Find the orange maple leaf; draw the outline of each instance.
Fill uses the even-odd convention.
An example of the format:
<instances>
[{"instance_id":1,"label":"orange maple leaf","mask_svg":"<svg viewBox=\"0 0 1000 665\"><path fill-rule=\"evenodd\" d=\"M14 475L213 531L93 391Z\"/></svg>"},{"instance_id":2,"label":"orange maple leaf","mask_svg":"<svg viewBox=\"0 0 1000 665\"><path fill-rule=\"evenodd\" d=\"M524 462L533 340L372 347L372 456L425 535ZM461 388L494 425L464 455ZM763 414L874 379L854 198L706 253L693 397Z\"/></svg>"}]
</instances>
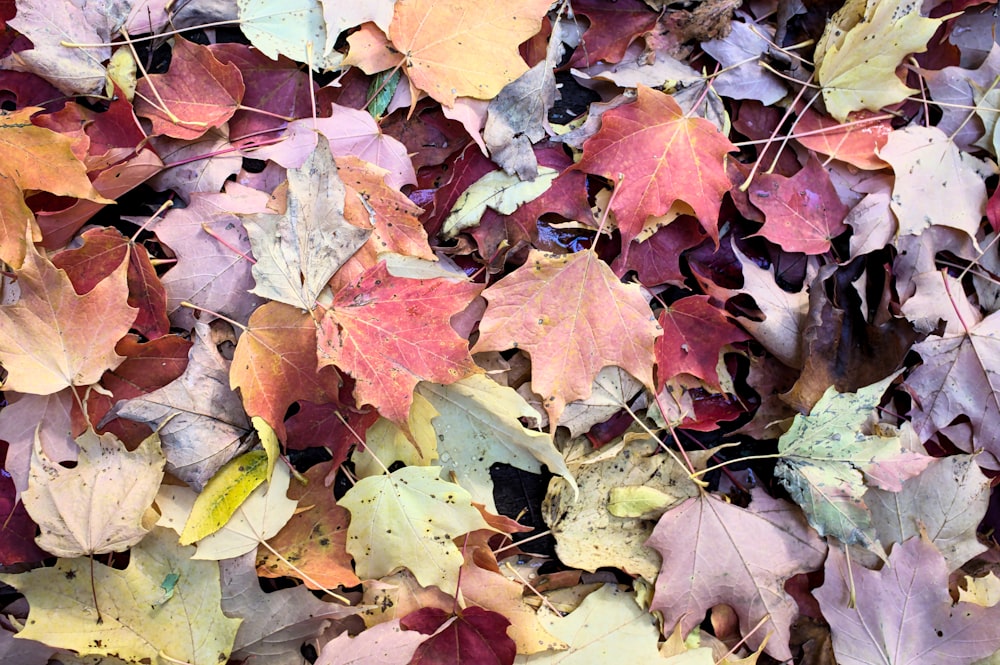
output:
<instances>
[{"instance_id":1,"label":"orange maple leaf","mask_svg":"<svg viewBox=\"0 0 1000 665\"><path fill-rule=\"evenodd\" d=\"M316 324L308 312L276 301L264 304L254 312L249 321L248 328L241 336L235 351L230 371L230 387L234 390L239 388L247 415L263 417L273 428L282 442L286 440L284 417L289 406L295 401L306 400L316 404L324 404L337 400L340 378L333 369L319 369L315 351L316 339Z\"/></svg>"},{"instance_id":2,"label":"orange maple leaf","mask_svg":"<svg viewBox=\"0 0 1000 665\"><path fill-rule=\"evenodd\" d=\"M732 185L725 168L726 154L737 149L712 123L702 118L686 116L672 96L639 85L637 102L618 107L603 114L601 130L585 142L583 157L575 168L586 172L603 176L618 184L611 208L617 218L625 244L637 236L649 216L664 215L677 199L690 205L701 224L712 238L718 242L718 216L722 198Z\"/></svg>"},{"instance_id":3,"label":"orange maple leaf","mask_svg":"<svg viewBox=\"0 0 1000 665\"><path fill-rule=\"evenodd\" d=\"M412 86L424 91L437 101L450 107L458 96L491 99L507 84L529 69L518 53L518 45L540 31L541 21L552 3L547 0L511 0L505 3L492 2L478 3L456 0L397 0L393 21L389 28L389 36L396 49L404 55L404 66Z\"/></svg>"},{"instance_id":4,"label":"orange maple leaf","mask_svg":"<svg viewBox=\"0 0 1000 665\"><path fill-rule=\"evenodd\" d=\"M0 309L0 360L8 375L2 389L42 395L54 393L72 385L82 386L97 383L105 371L116 367L126 359L115 352L115 345L128 331L139 311L127 304L128 291L127 280L128 258L86 294L78 295L65 271L58 269L30 245L24 263L17 275L22 297L15 303Z\"/></svg>"},{"instance_id":5,"label":"orange maple leaf","mask_svg":"<svg viewBox=\"0 0 1000 665\"><path fill-rule=\"evenodd\" d=\"M489 304L480 324L480 336L472 352L523 349L532 356L532 390L542 397L553 432L566 403L590 396L596 375L605 366L620 366L653 391L654 341L661 329L637 285L624 285L606 264L589 251L566 255L554 255L533 250L523 266L484 291Z\"/></svg>"}]
</instances>

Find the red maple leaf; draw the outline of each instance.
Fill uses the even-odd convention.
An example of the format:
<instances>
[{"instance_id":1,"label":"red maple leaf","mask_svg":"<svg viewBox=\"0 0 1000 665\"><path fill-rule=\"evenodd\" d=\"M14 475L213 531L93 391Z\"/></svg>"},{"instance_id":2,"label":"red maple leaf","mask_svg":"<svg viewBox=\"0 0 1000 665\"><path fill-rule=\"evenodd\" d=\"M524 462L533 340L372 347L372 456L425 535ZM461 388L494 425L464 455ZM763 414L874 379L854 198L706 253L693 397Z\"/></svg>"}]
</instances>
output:
<instances>
[{"instance_id":1,"label":"red maple leaf","mask_svg":"<svg viewBox=\"0 0 1000 665\"><path fill-rule=\"evenodd\" d=\"M637 101L605 112L599 132L585 142L583 158L574 168L606 177L617 185L611 209L615 213L625 243L638 235L648 216L664 215L674 202L679 200L690 205L699 221L713 240L718 240L718 216L722 197L732 186L725 168L726 154L737 149L710 121L696 117L688 117L670 95L639 85Z\"/></svg>"}]
</instances>

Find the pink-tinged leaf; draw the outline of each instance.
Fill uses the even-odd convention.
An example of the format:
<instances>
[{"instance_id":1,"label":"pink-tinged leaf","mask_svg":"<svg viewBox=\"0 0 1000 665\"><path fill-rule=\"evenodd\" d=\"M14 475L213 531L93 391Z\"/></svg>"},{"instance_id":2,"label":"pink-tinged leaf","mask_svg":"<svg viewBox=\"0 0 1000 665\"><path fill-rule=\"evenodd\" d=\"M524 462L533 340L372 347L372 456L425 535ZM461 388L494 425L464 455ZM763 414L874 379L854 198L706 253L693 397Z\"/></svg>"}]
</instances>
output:
<instances>
[{"instance_id":1,"label":"pink-tinged leaf","mask_svg":"<svg viewBox=\"0 0 1000 665\"><path fill-rule=\"evenodd\" d=\"M230 183L225 192L217 194L195 194L187 208L171 210L163 219L150 226L159 240L174 252L178 261L161 279L167 294L167 311L174 325L189 329L195 320L189 309L181 307L180 303L186 301L242 322L247 321L251 312L263 302L248 292L255 286L251 271L249 238L237 213L265 212L269 196L264 193Z\"/></svg>"},{"instance_id":2,"label":"pink-tinged leaf","mask_svg":"<svg viewBox=\"0 0 1000 665\"><path fill-rule=\"evenodd\" d=\"M655 348L658 368L657 377L657 390L662 390L665 382L681 373L686 373L701 379L710 386L721 390L717 370L720 352L726 345L750 339L748 335L728 318L722 310L712 305L709 296L690 296L677 301L661 312L659 322L664 332L657 340Z\"/></svg>"},{"instance_id":3,"label":"pink-tinged leaf","mask_svg":"<svg viewBox=\"0 0 1000 665\"><path fill-rule=\"evenodd\" d=\"M173 47L170 68L166 74L154 74L139 80L136 89L136 114L151 119L154 133L182 139L196 139L210 129L221 125L231 118L243 99L245 87L239 68L233 63L224 64L215 58L209 48L177 37Z\"/></svg>"},{"instance_id":4,"label":"pink-tinged leaf","mask_svg":"<svg viewBox=\"0 0 1000 665\"><path fill-rule=\"evenodd\" d=\"M804 113L800 114L795 129L796 140L809 149L845 162L860 169L869 170L880 170L888 167L887 163L877 155L877 151L883 147L889 135L893 130L889 118L871 111L859 111L852 114L850 122L842 125L834 120L811 109L807 109Z\"/></svg>"},{"instance_id":5,"label":"pink-tinged leaf","mask_svg":"<svg viewBox=\"0 0 1000 665\"><path fill-rule=\"evenodd\" d=\"M346 631L325 645L314 665L409 665L417 646L427 638L416 631L402 630L398 618L371 626L353 638Z\"/></svg>"},{"instance_id":6,"label":"pink-tinged leaf","mask_svg":"<svg viewBox=\"0 0 1000 665\"><path fill-rule=\"evenodd\" d=\"M430 635L445 625L445 627L418 646L411 661L411 665L463 665L470 663L485 665L511 665L516 655L516 644L506 633L511 621L499 613L474 606L461 610L447 623L453 616L438 608L428 606L401 619L400 625L407 629Z\"/></svg>"},{"instance_id":7,"label":"pink-tinged leaf","mask_svg":"<svg viewBox=\"0 0 1000 665\"><path fill-rule=\"evenodd\" d=\"M679 200L690 205L699 221L713 239L718 240L718 219L722 196L732 187L724 167L726 154L737 149L712 123L702 118L687 116L671 96L640 85L636 102L604 112L600 131L585 142L583 157L575 168L608 178L617 189L611 208L617 218L625 242L639 234L648 216L664 215L674 202Z\"/></svg>"},{"instance_id":8,"label":"pink-tinged leaf","mask_svg":"<svg viewBox=\"0 0 1000 665\"><path fill-rule=\"evenodd\" d=\"M71 431L71 411L73 399L71 391L64 390L50 395L17 394L9 392L5 393L7 404L3 409L0 419L0 439L10 444L6 454L5 469L12 479L18 492L24 491L28 485L28 474L36 432L46 457L60 462L75 461L79 450L73 437L81 432Z\"/></svg>"},{"instance_id":9,"label":"pink-tinged leaf","mask_svg":"<svg viewBox=\"0 0 1000 665\"><path fill-rule=\"evenodd\" d=\"M221 43L208 46L213 55L222 63L235 65L241 72L246 89L242 101L243 109L237 110L229 122L229 133L233 142L243 147L274 138L272 131L282 129L288 124L288 120L257 112L261 111L289 118L312 116L310 88L318 88L299 64L279 55L276 61L257 50L243 44Z\"/></svg>"},{"instance_id":10,"label":"pink-tinged leaf","mask_svg":"<svg viewBox=\"0 0 1000 665\"><path fill-rule=\"evenodd\" d=\"M532 363L532 390L542 397L553 432L567 403L590 396L595 377L602 368L612 366L622 367L648 387L652 388L653 344L660 331L648 304L636 285L624 285L606 264L589 251L566 255L552 255L532 250L525 264L484 291L489 304L480 324L480 336L474 352L520 349L530 354Z\"/></svg>"},{"instance_id":11,"label":"pink-tinged leaf","mask_svg":"<svg viewBox=\"0 0 1000 665\"><path fill-rule=\"evenodd\" d=\"M1000 456L1000 313L994 313L977 323L966 321L969 327L956 334L947 332L942 336L933 335L911 348L923 358L923 363L907 379L904 385L913 398L913 407L909 415L918 434L925 440L960 417L967 417L972 424L974 448L981 448Z\"/></svg>"},{"instance_id":12,"label":"pink-tinged leaf","mask_svg":"<svg viewBox=\"0 0 1000 665\"><path fill-rule=\"evenodd\" d=\"M788 660L792 656L788 643L791 624L797 613L796 602L783 589L785 581L797 574L815 570L822 564L827 548L818 535L807 526L800 512L792 504L771 498L759 490L755 490L750 508L743 508L707 494L691 499L664 514L646 545L657 550L663 557L661 573L656 580L655 595L650 609L663 611L665 625L669 630L679 622L684 635L703 620L706 611L717 604L727 604L737 612L741 631L752 648L758 648L770 633L766 652L779 660ZM762 619L764 625L748 635Z\"/></svg>"},{"instance_id":13,"label":"pink-tinged leaf","mask_svg":"<svg viewBox=\"0 0 1000 665\"><path fill-rule=\"evenodd\" d=\"M463 311L480 292L481 286L464 282L453 282L443 278L421 280L393 277L382 262L364 273L354 284L340 290L322 319L318 339L320 366L333 364L356 379L355 398L359 405L372 404L385 417L400 425L407 422L414 387L421 380L450 384L478 371L468 351L468 342L457 334L449 322L451 317Z\"/></svg>"},{"instance_id":14,"label":"pink-tinged leaf","mask_svg":"<svg viewBox=\"0 0 1000 665\"><path fill-rule=\"evenodd\" d=\"M812 156L803 168L790 178L775 174L761 174L754 179L749 192L750 201L765 213L765 223L759 234L773 242L786 251L810 254L822 254L830 249L830 241L848 229L844 221L849 209L840 199L826 171L816 157Z\"/></svg>"},{"instance_id":15,"label":"pink-tinged leaf","mask_svg":"<svg viewBox=\"0 0 1000 665\"><path fill-rule=\"evenodd\" d=\"M0 565L9 566L19 563L33 563L41 561L51 555L37 547L34 539L38 527L28 514L23 504L18 497L18 492L9 473L0 473ZM0 454L6 456L8 446L0 440Z\"/></svg>"},{"instance_id":16,"label":"pink-tinged leaf","mask_svg":"<svg viewBox=\"0 0 1000 665\"><path fill-rule=\"evenodd\" d=\"M831 548L826 562L823 585L813 592L831 626L834 653L840 665L869 665L873 663L891 663L895 665L922 665L932 663L969 664L986 657L1000 649L1000 605L987 607L965 602L953 604L948 588L949 573L943 557L933 545L923 537L916 537L894 547L887 563L879 571L872 571L855 562L849 564L840 548Z\"/></svg>"}]
</instances>

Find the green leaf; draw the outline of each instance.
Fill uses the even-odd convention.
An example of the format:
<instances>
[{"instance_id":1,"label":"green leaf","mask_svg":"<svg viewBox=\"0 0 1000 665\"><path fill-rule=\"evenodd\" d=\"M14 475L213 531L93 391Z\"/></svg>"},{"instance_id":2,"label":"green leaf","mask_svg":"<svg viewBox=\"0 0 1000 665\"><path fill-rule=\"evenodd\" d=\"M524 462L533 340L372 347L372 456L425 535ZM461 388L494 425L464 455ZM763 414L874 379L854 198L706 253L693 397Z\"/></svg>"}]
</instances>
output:
<instances>
[{"instance_id":1,"label":"green leaf","mask_svg":"<svg viewBox=\"0 0 1000 665\"><path fill-rule=\"evenodd\" d=\"M919 474L933 458L903 449L899 434L883 427L879 433L869 434L864 427L888 386L899 373L852 393L839 393L830 386L808 416L797 415L789 430L780 437L778 447L781 458L774 473L806 514L811 525L822 535L832 535L848 544L859 544L883 555L876 541L870 512L862 498L869 484L893 491L901 489L903 480Z\"/></svg>"},{"instance_id":2,"label":"green leaf","mask_svg":"<svg viewBox=\"0 0 1000 665\"><path fill-rule=\"evenodd\" d=\"M196 500L194 506L181 534L180 541L181 545L189 545L217 531L225 525L243 502L254 490L266 480L268 465L268 454L263 450L255 450L235 458L222 467L208 482Z\"/></svg>"}]
</instances>

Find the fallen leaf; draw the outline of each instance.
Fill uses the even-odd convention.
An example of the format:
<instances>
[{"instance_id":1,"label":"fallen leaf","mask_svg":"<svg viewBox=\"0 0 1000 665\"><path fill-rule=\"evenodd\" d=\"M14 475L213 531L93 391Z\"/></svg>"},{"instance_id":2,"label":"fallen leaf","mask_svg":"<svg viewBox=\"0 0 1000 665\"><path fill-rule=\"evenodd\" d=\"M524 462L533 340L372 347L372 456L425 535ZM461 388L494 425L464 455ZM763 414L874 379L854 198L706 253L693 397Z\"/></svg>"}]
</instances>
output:
<instances>
[{"instance_id":1,"label":"fallen leaf","mask_svg":"<svg viewBox=\"0 0 1000 665\"><path fill-rule=\"evenodd\" d=\"M566 617L556 616L546 609L540 612L540 621L547 631L569 645L567 650L536 654L526 661L534 665L585 665L614 662L654 663L661 661L657 646L660 635L656 622L651 615L640 608L633 594L622 590L614 584L604 584L586 597L582 603Z\"/></svg>"},{"instance_id":2,"label":"fallen leaf","mask_svg":"<svg viewBox=\"0 0 1000 665\"><path fill-rule=\"evenodd\" d=\"M480 337L473 349L476 353L517 348L532 355L532 391L541 396L550 420L550 429L554 431L567 402L589 397L596 374L605 366L620 366L648 387L652 386L653 344L660 330L647 303L635 285L623 285L606 264L589 251L566 255L549 255L533 250L524 265L482 292L489 304L480 324Z\"/></svg>"},{"instance_id":3,"label":"fallen leaf","mask_svg":"<svg viewBox=\"0 0 1000 665\"><path fill-rule=\"evenodd\" d=\"M815 570L821 565L827 549L822 540L810 530L792 504L771 498L759 490L755 490L750 508L743 508L704 493L663 514L647 544L662 554L664 562L650 609L663 611L665 627L680 623L682 634L701 623L707 609L719 604L727 604L738 613L740 629L753 649L767 641L766 652L779 660L791 658L788 642L790 625L797 613L796 603L784 590L784 583L794 575ZM763 627L753 630L761 620Z\"/></svg>"},{"instance_id":4,"label":"fallen leaf","mask_svg":"<svg viewBox=\"0 0 1000 665\"><path fill-rule=\"evenodd\" d=\"M896 74L896 69L908 54L925 52L928 41L944 19L931 19L921 16L920 7L905 0L894 0L885 2L848 3L827 23L825 31L817 44L814 60L817 64L816 73L828 112L842 123L850 112L863 109L876 110L903 100L916 91L904 85Z\"/></svg>"},{"instance_id":5,"label":"fallen leaf","mask_svg":"<svg viewBox=\"0 0 1000 665\"><path fill-rule=\"evenodd\" d=\"M356 608L318 599L303 586L275 590L265 593L254 570L252 553L243 556L220 562L222 590L221 607L227 616L242 620L234 640L232 657L243 661L249 665L273 665L285 663L299 663L302 648L325 632L336 633L345 627L344 620L357 612Z\"/></svg>"},{"instance_id":6,"label":"fallen leaf","mask_svg":"<svg viewBox=\"0 0 1000 665\"><path fill-rule=\"evenodd\" d=\"M462 311L479 292L481 287L472 283L451 281L443 278L420 280L393 277L382 262L364 273L355 283L340 290L321 320L318 341L321 366L332 364L353 376L356 382L355 398L359 405L373 404L381 415L398 424L406 424L414 387L421 380L449 384L478 371L469 354L467 341L459 337L448 321Z\"/></svg>"},{"instance_id":7,"label":"fallen leaf","mask_svg":"<svg viewBox=\"0 0 1000 665\"><path fill-rule=\"evenodd\" d=\"M311 67L319 71L337 68L343 58L338 52L328 50L328 34L321 1L315 0L289 0L276 7L271 0L237 0L240 29L253 46L273 60L277 59L279 54L301 63L309 63Z\"/></svg>"},{"instance_id":8,"label":"fallen leaf","mask_svg":"<svg viewBox=\"0 0 1000 665\"><path fill-rule=\"evenodd\" d=\"M1000 606L986 608L967 602L953 603L948 590L948 572L943 558L933 545L923 537L916 537L894 547L885 566L879 571L869 570L858 564L850 565L840 548L831 548L826 562L823 585L813 592L824 608L824 615L831 625L834 651L838 662L844 665L868 665L874 661L903 665L933 662L943 662L968 664L990 655L1000 647Z\"/></svg>"},{"instance_id":9,"label":"fallen leaf","mask_svg":"<svg viewBox=\"0 0 1000 665\"><path fill-rule=\"evenodd\" d=\"M531 181L523 181L517 176L508 174L500 170L492 171L481 177L460 195L443 223L441 234L446 238L450 238L462 231L478 224L487 207L505 215L511 214L520 206L537 198L546 191L558 174L556 170L545 167L537 167L538 176Z\"/></svg>"},{"instance_id":10,"label":"fallen leaf","mask_svg":"<svg viewBox=\"0 0 1000 665\"><path fill-rule=\"evenodd\" d=\"M51 4L38 0L18 0L16 15L8 24L32 41L34 48L20 53L19 58L30 70L42 76L70 95L100 95L104 90L106 71L103 65L112 55L109 43L112 33L126 18L129 8L127 3L87 3L66 7L64 11L53 12ZM63 41L70 44L102 44L98 46L79 47L63 45Z\"/></svg>"},{"instance_id":11,"label":"fallen leaf","mask_svg":"<svg viewBox=\"0 0 1000 665\"><path fill-rule=\"evenodd\" d=\"M490 527L472 505L469 494L459 486L440 479L438 467L403 467L391 474L360 479L341 499L339 504L351 512L351 522L348 528L347 550L354 557L358 576L364 580L386 575L399 567L409 568L422 586L435 585L448 594L456 593L459 569L463 560L461 553L452 541L469 532Z\"/></svg>"},{"instance_id":12,"label":"fallen leaf","mask_svg":"<svg viewBox=\"0 0 1000 665\"><path fill-rule=\"evenodd\" d=\"M36 639L54 647L72 649L81 655L118 656L131 660L155 662L163 656L195 665L218 665L220 656L228 659L240 621L226 617L220 608L221 595L218 563L190 560L191 549L179 547L171 531L154 528L140 544L132 548L128 567L122 571L85 558L59 559L54 567L40 568L25 573L0 575L2 581L13 586L26 596L31 607L28 621L17 636L23 639ZM164 602L162 585L169 575L176 575L178 580L169 599Z\"/></svg>"},{"instance_id":13,"label":"fallen leaf","mask_svg":"<svg viewBox=\"0 0 1000 665\"><path fill-rule=\"evenodd\" d=\"M438 608L430 607L408 615L401 620L400 625L408 630L413 630L431 636L418 646L411 660L412 665L434 665L450 663L457 665L469 662L482 663L486 665L512 665L516 654L515 644L507 634L508 620L500 614L478 607L459 609L456 614L452 615Z\"/></svg>"},{"instance_id":14,"label":"fallen leaf","mask_svg":"<svg viewBox=\"0 0 1000 665\"><path fill-rule=\"evenodd\" d=\"M165 459L160 449L158 436L154 433L131 452L112 434L100 435L89 429L75 440L80 449L77 465L69 470L46 457L36 436L28 487L22 496L26 509L41 529L37 541L40 547L58 557L73 557L123 551L138 543L151 529L150 509L162 478Z\"/></svg>"},{"instance_id":15,"label":"fallen leaf","mask_svg":"<svg viewBox=\"0 0 1000 665\"><path fill-rule=\"evenodd\" d=\"M408 665L418 645L428 638L420 633L402 629L399 618L372 627L353 637L345 632L326 644L319 655L315 665L367 665L373 663L380 665Z\"/></svg>"},{"instance_id":16,"label":"fallen leaf","mask_svg":"<svg viewBox=\"0 0 1000 665\"><path fill-rule=\"evenodd\" d=\"M849 209L841 200L830 179L829 175L815 156L811 156L801 170L791 177L770 173L759 174L749 188L750 201L765 213L765 222L758 234L790 252L802 252L808 254L821 254L830 250L832 240L847 230L844 220Z\"/></svg>"},{"instance_id":17,"label":"fallen leaf","mask_svg":"<svg viewBox=\"0 0 1000 665\"><path fill-rule=\"evenodd\" d=\"M453 106L456 97L464 96L490 100L508 83L516 79L528 69L517 52L518 45L539 31L542 18L549 8L548 0L519 0L503 5L476 6L475 10L458 2L441 2L434 0L397 0L393 19L389 27L389 36L397 51L404 55L405 71L412 85L422 90L444 105Z\"/></svg>"},{"instance_id":18,"label":"fallen leaf","mask_svg":"<svg viewBox=\"0 0 1000 665\"><path fill-rule=\"evenodd\" d=\"M284 422L285 414L292 403L301 400L322 404L336 401L339 393L339 377L333 368L319 369L316 354L316 323L308 313L280 302L271 301L255 310L237 345L230 370L229 383L233 390L239 389L248 416L259 416L273 426L280 440L287 440Z\"/></svg>"},{"instance_id":19,"label":"fallen leaf","mask_svg":"<svg viewBox=\"0 0 1000 665\"><path fill-rule=\"evenodd\" d=\"M270 547L260 546L257 551L257 571L260 576L278 578L290 576L302 579L304 585L311 589L331 589L341 586L348 588L359 585L360 581L354 572L351 557L346 551L347 529L350 513L336 502L332 488L324 486L323 478L335 468L330 462L317 464L303 473L306 483L293 483L287 495L302 507L287 522L276 535L267 540Z\"/></svg>"},{"instance_id":20,"label":"fallen leaf","mask_svg":"<svg viewBox=\"0 0 1000 665\"><path fill-rule=\"evenodd\" d=\"M579 493L571 493L569 483L559 478L552 479L542 505L542 516L556 538L556 551L560 560L568 565L593 572L602 567L614 567L650 581L655 580L660 569L660 561L656 552L644 545L652 534L654 525L651 520L617 516L609 511L610 493L614 488L624 486L643 486L665 492L674 505L697 494L697 487L689 477L689 472L671 459L664 457L655 441L643 436L630 435L626 440L611 449L602 448L581 459L575 470Z\"/></svg>"},{"instance_id":21,"label":"fallen leaf","mask_svg":"<svg viewBox=\"0 0 1000 665\"><path fill-rule=\"evenodd\" d=\"M163 218L150 226L160 241L170 247L177 256L177 263L163 275L162 282L167 294L167 310L173 325L186 329L193 327L195 320L190 310L180 304L187 302L229 317L243 324L262 301L247 292L254 287L249 256L251 247L246 231L236 213L250 214L264 210L268 199L265 193L230 183L225 192L217 194L194 194L188 207L169 211Z\"/></svg>"},{"instance_id":22,"label":"fallen leaf","mask_svg":"<svg viewBox=\"0 0 1000 665\"><path fill-rule=\"evenodd\" d=\"M720 354L727 345L747 340L748 336L740 329L719 309L712 305L709 296L689 296L676 301L662 311L658 319L660 325L664 332L657 340L655 347L657 366L657 390L661 391L668 380L682 373L687 373L704 381L711 387L721 390L717 368L720 360Z\"/></svg>"},{"instance_id":23,"label":"fallen leaf","mask_svg":"<svg viewBox=\"0 0 1000 665\"><path fill-rule=\"evenodd\" d=\"M126 281L128 261L124 259L115 270L84 295L77 294L65 271L58 269L31 246L28 250L22 268L16 272L22 297L14 304L0 307L0 323L7 331L0 339L0 362L8 373L3 389L38 394L50 394L72 385L90 385L98 382L105 371L117 367L124 359L115 352L114 345L129 331L138 310L127 305L128 287Z\"/></svg>"},{"instance_id":24,"label":"fallen leaf","mask_svg":"<svg viewBox=\"0 0 1000 665\"><path fill-rule=\"evenodd\" d=\"M562 456L549 435L525 428L517 419L533 417L536 413L525 400L512 389L498 384L483 374L475 374L449 385L423 382L417 386L417 394L423 396L437 412L431 423L436 434L439 463L444 474L454 473L458 483L471 493L474 501L484 504L489 511L495 512L490 468L495 463L503 463L534 473L540 473L542 464L546 465L550 473L559 474L574 488L575 482Z\"/></svg>"},{"instance_id":25,"label":"fallen leaf","mask_svg":"<svg viewBox=\"0 0 1000 665\"><path fill-rule=\"evenodd\" d=\"M256 261L251 270L257 286L251 291L261 297L282 302L307 311L314 310L319 295L338 268L367 240L372 230L359 228L348 223L343 216L345 189L336 172L336 166L327 146L320 142L308 160L300 168L288 170L288 195L287 208L283 214L261 213L243 216L243 223L247 231Z\"/></svg>"},{"instance_id":26,"label":"fallen leaf","mask_svg":"<svg viewBox=\"0 0 1000 665\"><path fill-rule=\"evenodd\" d=\"M136 89L135 115L151 119L153 133L183 139L196 139L212 128L220 126L229 120L242 102L245 89L242 75L235 64L224 64L217 60L208 47L177 37L174 42L169 70L164 74L152 74L139 79Z\"/></svg>"},{"instance_id":27,"label":"fallen leaf","mask_svg":"<svg viewBox=\"0 0 1000 665\"><path fill-rule=\"evenodd\" d=\"M950 572L987 549L976 536L976 530L986 513L989 501L989 480L976 463L973 456L956 455L945 458L934 459L922 473L904 481L901 490L894 492L872 487L864 497L872 513L872 522L880 541L885 545L903 542L922 533L941 553Z\"/></svg>"},{"instance_id":28,"label":"fallen leaf","mask_svg":"<svg viewBox=\"0 0 1000 665\"><path fill-rule=\"evenodd\" d=\"M182 376L162 388L139 397L118 402L105 417L101 424L117 416L153 425L160 434L162 448L167 458L166 470L199 489L227 462L244 449L243 437L252 430L238 394L228 388L230 363L218 353L210 326L200 322L195 325L196 342L191 348L187 368Z\"/></svg>"},{"instance_id":29,"label":"fallen leaf","mask_svg":"<svg viewBox=\"0 0 1000 665\"><path fill-rule=\"evenodd\" d=\"M859 544L880 553L871 522L871 515L863 499L868 485L895 492L901 490L903 481L920 473L931 461L931 457L905 450L898 434L890 432L867 433L864 425L878 405L889 384L897 377L893 374L883 380L852 393L839 393L832 387L827 390L808 415L798 415L778 443L779 461L774 473L797 503L803 508L810 523L822 535L833 535L846 544Z\"/></svg>"},{"instance_id":30,"label":"fallen leaf","mask_svg":"<svg viewBox=\"0 0 1000 665\"><path fill-rule=\"evenodd\" d=\"M899 221L899 233L918 235L934 224L959 229L974 238L985 211L987 196L983 179L998 172L996 165L960 151L950 138L937 128L916 125L894 130L878 153L879 157L891 165L896 174L892 192L891 208ZM927 197L926 191L939 191L941 196Z\"/></svg>"},{"instance_id":31,"label":"fallen leaf","mask_svg":"<svg viewBox=\"0 0 1000 665\"><path fill-rule=\"evenodd\" d=\"M708 121L697 117L687 117L671 96L640 85L636 101L603 113L600 131L585 142L583 157L574 168L608 178L616 190L611 209L616 215L625 242L639 234L648 216L664 215L677 199L690 205L699 221L710 237L718 241L718 219L722 196L732 187L724 165L727 154L737 148Z\"/></svg>"}]
</instances>

